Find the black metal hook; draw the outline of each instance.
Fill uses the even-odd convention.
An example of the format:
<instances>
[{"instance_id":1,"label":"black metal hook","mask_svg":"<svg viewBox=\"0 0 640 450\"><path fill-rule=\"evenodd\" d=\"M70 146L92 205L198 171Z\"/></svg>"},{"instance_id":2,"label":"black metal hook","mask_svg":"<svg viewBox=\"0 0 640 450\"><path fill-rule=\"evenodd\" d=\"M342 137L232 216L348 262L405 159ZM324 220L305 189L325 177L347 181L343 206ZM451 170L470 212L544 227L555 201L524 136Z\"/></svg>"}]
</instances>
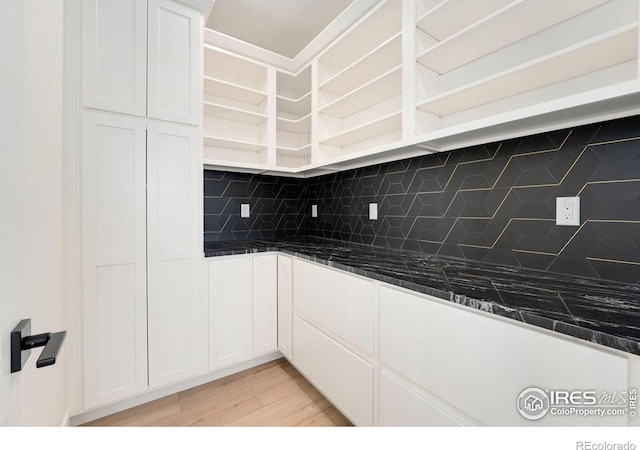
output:
<instances>
[{"instance_id":1,"label":"black metal hook","mask_svg":"<svg viewBox=\"0 0 640 450\"><path fill-rule=\"evenodd\" d=\"M45 333L31 336L31 319L23 319L19 323L11 332L11 373L19 371L23 368L30 355L30 349L45 346L41 354L36 363L36 367L39 368L55 364L57 355L64 339L66 335L66 331L54 333Z\"/></svg>"}]
</instances>

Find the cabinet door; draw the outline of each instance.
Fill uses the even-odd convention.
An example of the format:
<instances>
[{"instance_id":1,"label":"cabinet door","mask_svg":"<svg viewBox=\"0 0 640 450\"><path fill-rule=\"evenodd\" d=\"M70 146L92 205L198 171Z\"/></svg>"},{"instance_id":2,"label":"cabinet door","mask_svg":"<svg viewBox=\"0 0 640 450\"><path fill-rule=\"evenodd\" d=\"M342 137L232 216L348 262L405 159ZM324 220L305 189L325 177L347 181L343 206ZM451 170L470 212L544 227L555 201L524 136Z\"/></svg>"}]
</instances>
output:
<instances>
[{"instance_id":1,"label":"cabinet door","mask_svg":"<svg viewBox=\"0 0 640 450\"><path fill-rule=\"evenodd\" d=\"M278 255L278 322L277 326L278 330L278 349L287 359L292 360L292 327L293 295L292 266L293 262L291 257Z\"/></svg>"},{"instance_id":2,"label":"cabinet door","mask_svg":"<svg viewBox=\"0 0 640 450\"><path fill-rule=\"evenodd\" d=\"M154 387L170 383L198 374L201 370L201 326L202 302L199 291L199 276L202 247L202 208L201 204L202 180L199 138L197 131L191 127L152 123L148 125L147 162L147 202L148 282L149 348L149 385Z\"/></svg>"},{"instance_id":3,"label":"cabinet door","mask_svg":"<svg viewBox=\"0 0 640 450\"><path fill-rule=\"evenodd\" d=\"M253 257L253 358L266 354L277 351L278 343L278 266L277 255L262 255Z\"/></svg>"},{"instance_id":4,"label":"cabinet door","mask_svg":"<svg viewBox=\"0 0 640 450\"><path fill-rule=\"evenodd\" d=\"M251 260L249 256L234 258L209 261L209 369L214 370L246 360L250 357L252 345L251 310Z\"/></svg>"},{"instance_id":5,"label":"cabinet door","mask_svg":"<svg viewBox=\"0 0 640 450\"><path fill-rule=\"evenodd\" d=\"M148 11L148 117L190 124L200 124L202 116L202 54L203 50L202 23L203 19L200 13L169 0L149 0Z\"/></svg>"},{"instance_id":6,"label":"cabinet door","mask_svg":"<svg viewBox=\"0 0 640 450\"><path fill-rule=\"evenodd\" d=\"M84 407L88 409L144 391L147 387L146 243L145 164L145 123L141 120L86 113L82 115L82 219L84 370Z\"/></svg>"},{"instance_id":7,"label":"cabinet door","mask_svg":"<svg viewBox=\"0 0 640 450\"><path fill-rule=\"evenodd\" d=\"M141 116L146 116L147 40L147 0L82 0L82 105L88 107Z\"/></svg>"}]
</instances>

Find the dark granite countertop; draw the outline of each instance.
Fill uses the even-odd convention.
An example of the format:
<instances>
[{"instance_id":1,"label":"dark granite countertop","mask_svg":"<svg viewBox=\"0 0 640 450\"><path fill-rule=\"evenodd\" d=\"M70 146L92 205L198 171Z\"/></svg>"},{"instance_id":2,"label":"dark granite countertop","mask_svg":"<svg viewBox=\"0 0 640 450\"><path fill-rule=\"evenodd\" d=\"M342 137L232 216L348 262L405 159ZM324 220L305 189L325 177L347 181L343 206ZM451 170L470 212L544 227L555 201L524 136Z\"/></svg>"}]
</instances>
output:
<instances>
[{"instance_id":1,"label":"dark granite countertop","mask_svg":"<svg viewBox=\"0 0 640 450\"><path fill-rule=\"evenodd\" d=\"M640 286L511 267L468 261L413 252L381 248L327 239L306 238L282 241L255 241L205 242L206 257L273 251L281 252L401 287L516 320L634 354L640 355Z\"/></svg>"}]
</instances>

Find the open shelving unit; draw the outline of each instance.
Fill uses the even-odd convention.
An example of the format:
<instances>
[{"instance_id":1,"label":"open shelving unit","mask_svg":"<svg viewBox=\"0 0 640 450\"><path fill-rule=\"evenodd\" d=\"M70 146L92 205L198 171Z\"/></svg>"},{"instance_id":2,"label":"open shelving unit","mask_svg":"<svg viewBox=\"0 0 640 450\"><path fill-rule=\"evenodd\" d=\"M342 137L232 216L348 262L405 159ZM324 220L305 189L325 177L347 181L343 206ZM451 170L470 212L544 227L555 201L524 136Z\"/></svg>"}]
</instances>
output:
<instances>
[{"instance_id":1,"label":"open shelving unit","mask_svg":"<svg viewBox=\"0 0 640 450\"><path fill-rule=\"evenodd\" d=\"M311 134L312 127L311 76L311 67L310 66L294 76L283 72L278 72L276 76L276 84L277 88L276 103L277 116L276 125L276 166L280 167L293 168L304 166L310 164L312 147Z\"/></svg>"},{"instance_id":2,"label":"open shelving unit","mask_svg":"<svg viewBox=\"0 0 640 450\"><path fill-rule=\"evenodd\" d=\"M203 154L204 164L213 166L233 164L239 164L245 167L257 167L267 163L268 153L268 71L267 67L205 44L204 55L204 87Z\"/></svg>"},{"instance_id":3,"label":"open shelving unit","mask_svg":"<svg viewBox=\"0 0 640 450\"><path fill-rule=\"evenodd\" d=\"M638 3L624 0L570 0L554 3L552 7L542 8L539 1L531 0L473 2L475 7L462 7L463 0L447 0L424 5L416 23L416 134L423 134L469 123L481 124L489 116L536 106L541 103L572 95L584 94L612 84L636 79L638 75ZM466 13L461 19L456 12L464 9Z\"/></svg>"},{"instance_id":4,"label":"open shelving unit","mask_svg":"<svg viewBox=\"0 0 640 450\"><path fill-rule=\"evenodd\" d=\"M402 0L388 0L381 3L368 15L356 24L321 54L318 59L318 148L322 160L338 157L374 146L400 141L402 137Z\"/></svg>"},{"instance_id":5,"label":"open shelving unit","mask_svg":"<svg viewBox=\"0 0 640 450\"><path fill-rule=\"evenodd\" d=\"M212 35L205 43L204 92L204 164L209 167L260 173L308 176L490 142L636 114L640 114L639 40L640 0L561 0L549 3L536 0L354 0L357 12L334 40L322 48L316 45L287 62L252 47L243 51L236 40L225 45Z\"/></svg>"}]
</instances>

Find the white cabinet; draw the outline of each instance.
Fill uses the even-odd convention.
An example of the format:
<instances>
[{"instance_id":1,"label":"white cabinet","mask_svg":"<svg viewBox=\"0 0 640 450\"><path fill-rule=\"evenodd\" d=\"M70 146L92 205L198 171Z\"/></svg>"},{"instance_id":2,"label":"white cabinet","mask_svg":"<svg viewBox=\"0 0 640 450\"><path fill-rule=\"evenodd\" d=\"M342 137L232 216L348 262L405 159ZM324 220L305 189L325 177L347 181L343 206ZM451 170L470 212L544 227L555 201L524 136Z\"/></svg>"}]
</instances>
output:
<instances>
[{"instance_id":1,"label":"white cabinet","mask_svg":"<svg viewBox=\"0 0 640 450\"><path fill-rule=\"evenodd\" d=\"M296 259L293 264L294 313L322 329L335 335L369 355L373 354L374 346L374 285L372 281L364 279L322 266Z\"/></svg>"},{"instance_id":2,"label":"white cabinet","mask_svg":"<svg viewBox=\"0 0 640 450\"><path fill-rule=\"evenodd\" d=\"M278 291L277 256L272 254L264 255L246 255L216 258L209 258L208 263L209 287L208 297L209 301L209 370L215 370L257 357L276 352L278 347Z\"/></svg>"},{"instance_id":3,"label":"white cabinet","mask_svg":"<svg viewBox=\"0 0 640 450\"><path fill-rule=\"evenodd\" d=\"M253 255L253 294L252 298L253 314L253 358L277 351L278 345L278 255Z\"/></svg>"},{"instance_id":4,"label":"white cabinet","mask_svg":"<svg viewBox=\"0 0 640 450\"><path fill-rule=\"evenodd\" d=\"M202 181L199 137L198 129L154 122L148 125L147 166L147 226L148 280L149 382L151 387L163 385L201 373L201 326L202 302L199 293L199 281L202 246L201 219L202 208L199 194L202 190Z\"/></svg>"},{"instance_id":5,"label":"white cabinet","mask_svg":"<svg viewBox=\"0 0 640 450\"><path fill-rule=\"evenodd\" d=\"M548 333L490 316L482 312L465 309L434 299L381 286L380 291L380 360L382 364L399 373L484 424L494 426L565 425L586 425L605 426L626 425L626 416L585 417L549 415L542 420L536 422L525 419L518 412L515 406L521 392L530 387L537 387L544 390L592 390L614 392L622 392L628 389L627 359L609 352L593 349L587 344L575 343Z\"/></svg>"},{"instance_id":6,"label":"white cabinet","mask_svg":"<svg viewBox=\"0 0 640 450\"><path fill-rule=\"evenodd\" d=\"M251 322L252 314L251 295L252 291L251 282L251 261L250 257L243 256L230 258L213 258L208 261L209 288L209 370L214 370L249 359L252 347L251 336Z\"/></svg>"},{"instance_id":7,"label":"white cabinet","mask_svg":"<svg viewBox=\"0 0 640 450\"><path fill-rule=\"evenodd\" d=\"M202 100L202 17L201 13L169 0L92 0L82 1L82 105L86 107L195 125L201 124Z\"/></svg>"},{"instance_id":8,"label":"white cabinet","mask_svg":"<svg viewBox=\"0 0 640 450\"><path fill-rule=\"evenodd\" d=\"M365 426L373 424L373 365L370 360L374 352L374 287L373 282L329 268L300 260L293 259L293 313L292 362L323 394L355 424Z\"/></svg>"},{"instance_id":9,"label":"white cabinet","mask_svg":"<svg viewBox=\"0 0 640 450\"><path fill-rule=\"evenodd\" d=\"M292 337L293 299L293 258L282 255L278 255L278 303L277 307L278 311L278 349L288 360L292 360L292 346L293 342Z\"/></svg>"},{"instance_id":10,"label":"white cabinet","mask_svg":"<svg viewBox=\"0 0 640 450\"><path fill-rule=\"evenodd\" d=\"M199 265L201 250L201 207L197 196L202 191L199 134L195 128L150 122L140 119L96 113L83 113L82 118L82 212L84 368L84 408L89 408L127 397L151 387L161 386L197 374L201 371Z\"/></svg>"},{"instance_id":11,"label":"white cabinet","mask_svg":"<svg viewBox=\"0 0 640 450\"><path fill-rule=\"evenodd\" d=\"M148 116L162 120L199 125L202 120L202 36L203 18L199 12L169 0L148 0Z\"/></svg>"},{"instance_id":12,"label":"white cabinet","mask_svg":"<svg viewBox=\"0 0 640 450\"><path fill-rule=\"evenodd\" d=\"M371 426L373 422L373 365L357 355L342 345L297 316L293 318L293 330L295 341L293 352L293 360L296 367L339 409L355 424L361 426Z\"/></svg>"},{"instance_id":13,"label":"white cabinet","mask_svg":"<svg viewBox=\"0 0 640 450\"><path fill-rule=\"evenodd\" d=\"M84 113L82 117L82 200L83 318L84 406L90 408L147 390L147 338L146 221L145 204L146 164L145 121L138 119Z\"/></svg>"},{"instance_id":14,"label":"white cabinet","mask_svg":"<svg viewBox=\"0 0 640 450\"><path fill-rule=\"evenodd\" d=\"M85 0L81 2L82 12L82 104L86 107L99 109L140 116L146 116L147 44L147 0Z\"/></svg>"}]
</instances>

